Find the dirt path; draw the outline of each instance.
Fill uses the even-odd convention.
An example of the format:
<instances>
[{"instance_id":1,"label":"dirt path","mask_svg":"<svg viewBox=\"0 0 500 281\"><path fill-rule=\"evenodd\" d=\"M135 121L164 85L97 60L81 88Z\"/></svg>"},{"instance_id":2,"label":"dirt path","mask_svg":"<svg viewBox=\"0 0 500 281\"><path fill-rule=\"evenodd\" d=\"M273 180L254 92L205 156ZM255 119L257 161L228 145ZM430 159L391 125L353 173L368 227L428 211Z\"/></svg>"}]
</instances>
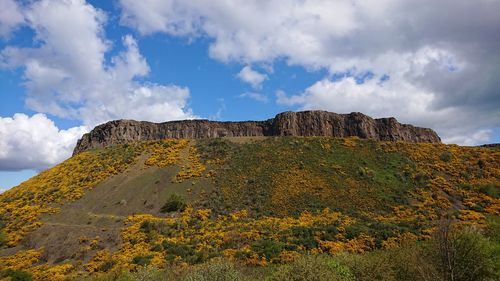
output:
<instances>
[{"instance_id":1,"label":"dirt path","mask_svg":"<svg viewBox=\"0 0 500 281\"><path fill-rule=\"evenodd\" d=\"M449 209L453 211L462 210L466 209L462 202L449 194L442 189L438 187L438 191L440 195L441 195L450 201L452 205Z\"/></svg>"},{"instance_id":2,"label":"dirt path","mask_svg":"<svg viewBox=\"0 0 500 281\"><path fill-rule=\"evenodd\" d=\"M182 167L188 165L189 159L188 161L189 152L194 143L192 139L191 141L189 141L188 145L181 150L179 156L177 163L178 166Z\"/></svg>"}]
</instances>

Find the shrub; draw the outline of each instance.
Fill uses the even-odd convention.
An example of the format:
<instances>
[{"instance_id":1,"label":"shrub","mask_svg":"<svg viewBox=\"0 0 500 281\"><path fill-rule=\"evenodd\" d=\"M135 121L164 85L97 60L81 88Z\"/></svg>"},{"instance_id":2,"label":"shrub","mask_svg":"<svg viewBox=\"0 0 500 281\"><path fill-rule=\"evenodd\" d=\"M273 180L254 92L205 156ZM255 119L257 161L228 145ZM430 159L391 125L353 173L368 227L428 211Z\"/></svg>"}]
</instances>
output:
<instances>
[{"instance_id":1,"label":"shrub","mask_svg":"<svg viewBox=\"0 0 500 281\"><path fill-rule=\"evenodd\" d=\"M235 268L233 264L225 261L218 260L210 262L191 268L189 273L181 280L186 281L237 281L246 280L243 274Z\"/></svg>"},{"instance_id":2,"label":"shrub","mask_svg":"<svg viewBox=\"0 0 500 281\"><path fill-rule=\"evenodd\" d=\"M374 176L374 171L370 169L367 167L359 167L358 170L358 175L363 178L365 178L372 179Z\"/></svg>"},{"instance_id":3,"label":"shrub","mask_svg":"<svg viewBox=\"0 0 500 281\"><path fill-rule=\"evenodd\" d=\"M500 186L493 184L487 184L479 186L479 191L489 196L497 199L500 198Z\"/></svg>"},{"instance_id":4,"label":"shrub","mask_svg":"<svg viewBox=\"0 0 500 281\"><path fill-rule=\"evenodd\" d=\"M292 233L294 237L292 241L293 243L297 245L301 245L308 249L316 248L317 247L317 243L314 236L314 230L310 228L300 226L296 226L291 228Z\"/></svg>"},{"instance_id":5,"label":"shrub","mask_svg":"<svg viewBox=\"0 0 500 281\"><path fill-rule=\"evenodd\" d=\"M266 259L270 260L275 257L276 257L280 254L284 247L283 243L269 239L263 239L265 240L260 240L253 243L252 243L251 247L253 251L261 256L265 256L267 258Z\"/></svg>"},{"instance_id":6,"label":"shrub","mask_svg":"<svg viewBox=\"0 0 500 281\"><path fill-rule=\"evenodd\" d=\"M98 271L102 272L106 272L112 269L115 264L115 262L111 260L104 262L98 269Z\"/></svg>"},{"instance_id":7,"label":"shrub","mask_svg":"<svg viewBox=\"0 0 500 281\"><path fill-rule=\"evenodd\" d=\"M153 267L144 267L131 274L132 280L137 281L153 281L166 280L165 272Z\"/></svg>"},{"instance_id":8,"label":"shrub","mask_svg":"<svg viewBox=\"0 0 500 281\"><path fill-rule=\"evenodd\" d=\"M7 238L3 231L0 228L0 248L5 247L3 246L7 246L8 239Z\"/></svg>"},{"instance_id":9,"label":"shrub","mask_svg":"<svg viewBox=\"0 0 500 281\"><path fill-rule=\"evenodd\" d=\"M142 266L149 265L151 261L152 257L151 255L146 255L148 256L135 256L132 261L132 263Z\"/></svg>"},{"instance_id":10,"label":"shrub","mask_svg":"<svg viewBox=\"0 0 500 281\"><path fill-rule=\"evenodd\" d=\"M345 236L347 239L351 239L355 238L365 231L365 227L362 225L358 223L350 225L346 227L345 228Z\"/></svg>"},{"instance_id":11,"label":"shrub","mask_svg":"<svg viewBox=\"0 0 500 281\"><path fill-rule=\"evenodd\" d=\"M147 220L143 222L140 227L141 230L147 233L152 231L154 228L154 223L150 221L147 221Z\"/></svg>"},{"instance_id":12,"label":"shrub","mask_svg":"<svg viewBox=\"0 0 500 281\"><path fill-rule=\"evenodd\" d=\"M278 267L272 275L271 281L304 281L308 280L319 281L328 281L343 280L350 281L355 279L349 268L337 262L328 256L314 255L309 255L305 256L302 256L289 265L285 265Z\"/></svg>"},{"instance_id":13,"label":"shrub","mask_svg":"<svg viewBox=\"0 0 500 281\"><path fill-rule=\"evenodd\" d=\"M322 230L321 235L321 240L325 240L332 241L336 239L335 235L336 236L339 233L338 228L337 226L333 225L327 225L320 230Z\"/></svg>"},{"instance_id":14,"label":"shrub","mask_svg":"<svg viewBox=\"0 0 500 281\"><path fill-rule=\"evenodd\" d=\"M407 229L391 223L379 222L374 222L369 224L370 229L369 232L370 236L374 236L375 240L376 247L381 247L381 243L389 238L394 236L398 233L403 233L408 231L410 229Z\"/></svg>"},{"instance_id":15,"label":"shrub","mask_svg":"<svg viewBox=\"0 0 500 281\"><path fill-rule=\"evenodd\" d=\"M495 278L500 278L499 266L500 262L500 253L498 244L492 243L487 239L476 229L472 228L458 229L449 221L444 221L439 226L434 235L427 253L431 262L439 272L443 280L463 281L468 280L499 280Z\"/></svg>"},{"instance_id":16,"label":"shrub","mask_svg":"<svg viewBox=\"0 0 500 281\"><path fill-rule=\"evenodd\" d=\"M382 280L386 281L397 280L393 271L390 265L390 260L387 256L382 254L382 251L375 251L375 252L363 254L364 255L352 255L354 254L344 255L340 256L341 260L350 268L351 268L357 280L362 281L367 280Z\"/></svg>"},{"instance_id":17,"label":"shrub","mask_svg":"<svg viewBox=\"0 0 500 281\"><path fill-rule=\"evenodd\" d=\"M180 211L184 210L186 206L184 198L181 195L177 194L172 194L164 205L161 207L160 212L165 213Z\"/></svg>"},{"instance_id":18,"label":"shrub","mask_svg":"<svg viewBox=\"0 0 500 281\"><path fill-rule=\"evenodd\" d=\"M1 276L3 281L4 279L2 278L10 278L10 280L15 281L30 281L32 280L32 276L27 272L22 271L18 270L7 269L2 272L1 271L0 278Z\"/></svg>"},{"instance_id":19,"label":"shrub","mask_svg":"<svg viewBox=\"0 0 500 281\"><path fill-rule=\"evenodd\" d=\"M161 252L163 249L162 245L160 244L154 244L156 245L152 246L151 251L157 252Z\"/></svg>"},{"instance_id":20,"label":"shrub","mask_svg":"<svg viewBox=\"0 0 500 281\"><path fill-rule=\"evenodd\" d=\"M422 187L423 186L427 186L427 185L429 182L429 176L424 173L420 172L415 175L414 180L415 184Z\"/></svg>"},{"instance_id":21,"label":"shrub","mask_svg":"<svg viewBox=\"0 0 500 281\"><path fill-rule=\"evenodd\" d=\"M119 272L112 272L102 273L84 277L82 278L77 278L74 280L81 281L137 281L132 275L132 273L128 271L123 271ZM157 279L160 280L162 279Z\"/></svg>"},{"instance_id":22,"label":"shrub","mask_svg":"<svg viewBox=\"0 0 500 281\"><path fill-rule=\"evenodd\" d=\"M190 264L202 263L208 259L214 257L214 253L211 253L203 251L195 251L194 247L189 245L177 244L169 242L164 240L162 244L163 249L165 249L168 254L164 257L168 261L173 261L178 256L182 258L186 262Z\"/></svg>"},{"instance_id":23,"label":"shrub","mask_svg":"<svg viewBox=\"0 0 500 281\"><path fill-rule=\"evenodd\" d=\"M448 162L452 160L452 156L453 156L451 152L446 151L444 152L440 155L440 160L444 162Z\"/></svg>"}]
</instances>

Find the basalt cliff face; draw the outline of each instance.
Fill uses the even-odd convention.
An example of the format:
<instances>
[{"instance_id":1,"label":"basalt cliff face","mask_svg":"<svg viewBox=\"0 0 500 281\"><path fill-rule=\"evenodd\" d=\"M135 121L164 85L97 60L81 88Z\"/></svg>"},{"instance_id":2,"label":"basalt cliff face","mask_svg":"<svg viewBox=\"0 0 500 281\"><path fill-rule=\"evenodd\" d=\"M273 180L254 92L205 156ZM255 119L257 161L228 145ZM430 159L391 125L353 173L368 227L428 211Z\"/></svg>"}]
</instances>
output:
<instances>
[{"instance_id":1,"label":"basalt cliff face","mask_svg":"<svg viewBox=\"0 0 500 281\"><path fill-rule=\"evenodd\" d=\"M416 127L411 125L399 123L395 118L386 118L374 119L361 113L339 114L323 111L304 111L302 112L287 112L281 113L270 119L262 121L225 122L202 120L188 120L157 123L128 120L121 120L111 121L96 127L90 132L84 135L78 142L74 150L74 155L90 149L105 147L112 145L147 140L158 140L168 138L186 138L190 139L228 137L274 136L313 136L344 137L355 136L384 141L396 141L437 143L441 141L439 137L432 129Z\"/></svg>"}]
</instances>

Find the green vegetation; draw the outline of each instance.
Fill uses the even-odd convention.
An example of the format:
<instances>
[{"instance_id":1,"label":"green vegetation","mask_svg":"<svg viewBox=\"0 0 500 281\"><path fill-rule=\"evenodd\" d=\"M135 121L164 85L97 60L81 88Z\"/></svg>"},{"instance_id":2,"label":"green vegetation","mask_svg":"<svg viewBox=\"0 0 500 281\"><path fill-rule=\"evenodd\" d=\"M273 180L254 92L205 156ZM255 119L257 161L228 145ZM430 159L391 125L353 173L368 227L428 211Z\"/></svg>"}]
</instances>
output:
<instances>
[{"instance_id":1,"label":"green vegetation","mask_svg":"<svg viewBox=\"0 0 500 281\"><path fill-rule=\"evenodd\" d=\"M5 223L0 225L0 244L12 248L0 250L0 273L26 272L35 280L62 280L80 277L95 280L418 280L495 280L499 279L500 207L500 150L437 144L388 143L356 139L282 137L246 139L168 140L117 146L83 153L0 196L1 214ZM66 252L54 245L61 241L74 252ZM29 243L18 243L26 238L49 237ZM24 245L38 245L35 250Z\"/></svg>"},{"instance_id":2,"label":"green vegetation","mask_svg":"<svg viewBox=\"0 0 500 281\"><path fill-rule=\"evenodd\" d=\"M284 137L240 144L219 140L204 140L199 142L198 149L206 161L223 160L223 169L216 169L215 177L219 188L215 198L210 198L209 202L215 202L209 207L220 214L244 208L250 210L252 215L297 215L306 210L315 210L327 207L345 212L352 210L353 203L359 208L381 212L391 211L390 206L406 202L406 193L411 187L412 183L409 175L404 173L405 167L412 162L400 153L384 153L379 145L372 141L358 141L356 147L345 146L343 139L315 138L300 138Z\"/></svg>"},{"instance_id":3,"label":"green vegetation","mask_svg":"<svg viewBox=\"0 0 500 281\"><path fill-rule=\"evenodd\" d=\"M252 267L222 259L214 259L203 264L186 267L169 267L162 270L152 267L145 267L132 274L125 272L119 274L113 273L97 276L89 280L146 280L140 276L156 276L157 280L251 280L296 281L317 280L369 281L373 280L396 281L436 280L434 281L497 280L500 276L500 258L499 243L471 228L459 228L457 224L452 224L448 221L442 221L439 227L430 240L419 244L409 243L397 248L374 251L362 254L342 253L336 255L314 254L307 254L298 256L288 263L265 267Z\"/></svg>"},{"instance_id":4,"label":"green vegetation","mask_svg":"<svg viewBox=\"0 0 500 281\"><path fill-rule=\"evenodd\" d=\"M149 265L151 261L152 257L153 256L147 255L149 256L135 256L132 261L134 264L142 266Z\"/></svg>"},{"instance_id":5,"label":"green vegetation","mask_svg":"<svg viewBox=\"0 0 500 281\"><path fill-rule=\"evenodd\" d=\"M11 281L31 281L32 279L32 275L27 272L24 271L7 269L7 270L4 271L0 273L0 277L3 278L10 278Z\"/></svg>"},{"instance_id":6,"label":"green vegetation","mask_svg":"<svg viewBox=\"0 0 500 281\"><path fill-rule=\"evenodd\" d=\"M175 212L184 210L186 206L185 200L181 195L177 194L172 194L167 201L161 208L160 211L163 213Z\"/></svg>"},{"instance_id":7,"label":"green vegetation","mask_svg":"<svg viewBox=\"0 0 500 281\"><path fill-rule=\"evenodd\" d=\"M233 264L228 262L214 261L216 262L211 262L192 268L191 272L186 274L186 276L181 280L186 281L211 281L215 280L220 281L239 281L248 280L241 271L235 268Z\"/></svg>"},{"instance_id":8,"label":"green vegetation","mask_svg":"<svg viewBox=\"0 0 500 281\"><path fill-rule=\"evenodd\" d=\"M449 162L451 161L453 156L451 152L446 151L442 153L441 152L440 159L440 160L445 162Z\"/></svg>"},{"instance_id":9,"label":"green vegetation","mask_svg":"<svg viewBox=\"0 0 500 281\"><path fill-rule=\"evenodd\" d=\"M271 279L277 281L301 281L305 280L326 281L333 281L337 280L352 281L356 280L350 268L334 259L330 257L322 255L306 255L298 258L288 265L277 267L274 273L272 274Z\"/></svg>"}]
</instances>

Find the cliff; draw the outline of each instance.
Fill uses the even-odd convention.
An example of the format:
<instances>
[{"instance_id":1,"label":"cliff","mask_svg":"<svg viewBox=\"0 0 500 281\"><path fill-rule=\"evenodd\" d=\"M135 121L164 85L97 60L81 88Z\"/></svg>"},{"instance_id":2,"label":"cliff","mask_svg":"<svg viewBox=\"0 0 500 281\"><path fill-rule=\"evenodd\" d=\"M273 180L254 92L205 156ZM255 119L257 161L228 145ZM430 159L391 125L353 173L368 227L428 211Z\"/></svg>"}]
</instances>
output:
<instances>
[{"instance_id":1,"label":"cliff","mask_svg":"<svg viewBox=\"0 0 500 281\"><path fill-rule=\"evenodd\" d=\"M90 132L84 135L78 142L74 150L73 155L89 149L104 147L112 145L137 141L154 140L169 138L206 138L229 137L260 136L317 136L342 137L357 136L361 138L366 138L385 141L425 142L436 143L440 142L440 138L432 129L416 127L411 125L399 123L395 118L386 118L374 119L361 113L339 114L323 111L304 111L302 112L287 112L281 113L270 119L262 121L225 122L202 120L188 120L157 123L128 120L121 120L111 121L96 127Z\"/></svg>"}]
</instances>

